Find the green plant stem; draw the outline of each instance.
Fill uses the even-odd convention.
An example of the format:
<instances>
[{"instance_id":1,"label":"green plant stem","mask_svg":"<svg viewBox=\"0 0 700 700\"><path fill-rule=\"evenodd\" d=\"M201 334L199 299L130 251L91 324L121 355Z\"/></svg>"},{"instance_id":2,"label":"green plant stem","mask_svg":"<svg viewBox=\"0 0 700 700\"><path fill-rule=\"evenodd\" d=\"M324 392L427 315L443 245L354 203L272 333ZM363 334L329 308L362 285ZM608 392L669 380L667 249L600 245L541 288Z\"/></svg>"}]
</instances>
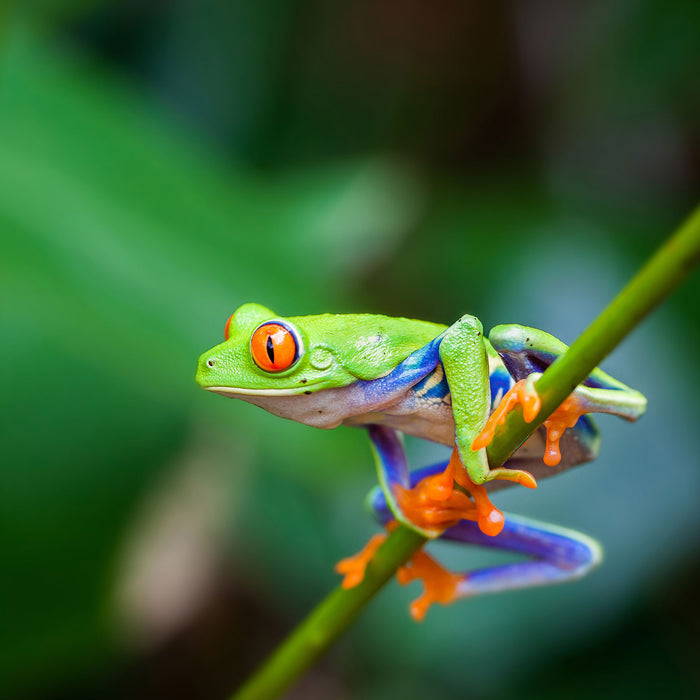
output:
<instances>
[{"instance_id":1,"label":"green plant stem","mask_svg":"<svg viewBox=\"0 0 700 700\"><path fill-rule=\"evenodd\" d=\"M339 587L326 597L293 632L263 666L235 696L235 700L260 700L278 697L321 656L350 624L374 595L394 574L397 568L406 561L425 544L426 538L403 526L393 531L377 552L368 566L363 580L358 586L346 590Z\"/></svg>"},{"instance_id":2,"label":"green plant stem","mask_svg":"<svg viewBox=\"0 0 700 700\"><path fill-rule=\"evenodd\" d=\"M626 286L568 349L566 353L558 358L543 374L535 385L542 402L540 410L533 422L525 423L519 406L510 413L488 449L489 462L494 466L502 464L522 443L562 402L575 388L655 306L668 296L700 260L700 207L698 207L681 226L648 261Z\"/></svg>"},{"instance_id":3,"label":"green plant stem","mask_svg":"<svg viewBox=\"0 0 700 700\"><path fill-rule=\"evenodd\" d=\"M525 424L520 407L512 411L487 450L491 465L502 464L510 455L637 324L648 313L670 293L700 260L700 206L647 263L611 303L566 352L553 363L535 384L542 401L540 412L533 422ZM337 588L306 618L267 661L234 696L231 700L268 700L277 697L305 672L350 624L376 592L390 579L397 569L425 544L426 538L404 527L399 527L391 533L372 559L361 584L351 589Z\"/></svg>"}]
</instances>

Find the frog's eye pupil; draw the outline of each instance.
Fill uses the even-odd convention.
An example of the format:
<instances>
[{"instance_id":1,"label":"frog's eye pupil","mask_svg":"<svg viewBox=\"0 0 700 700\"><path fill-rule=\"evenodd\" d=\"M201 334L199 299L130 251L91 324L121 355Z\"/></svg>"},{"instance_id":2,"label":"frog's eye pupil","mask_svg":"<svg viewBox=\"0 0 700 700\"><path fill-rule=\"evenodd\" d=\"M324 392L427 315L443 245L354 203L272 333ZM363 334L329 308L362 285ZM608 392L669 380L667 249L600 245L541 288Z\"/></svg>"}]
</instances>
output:
<instances>
[{"instance_id":1,"label":"frog's eye pupil","mask_svg":"<svg viewBox=\"0 0 700 700\"><path fill-rule=\"evenodd\" d=\"M281 322L271 321L262 324L256 328L252 335L250 343L250 349L253 360L261 369L267 372L280 372L292 366L299 358L301 345L296 332Z\"/></svg>"}]
</instances>

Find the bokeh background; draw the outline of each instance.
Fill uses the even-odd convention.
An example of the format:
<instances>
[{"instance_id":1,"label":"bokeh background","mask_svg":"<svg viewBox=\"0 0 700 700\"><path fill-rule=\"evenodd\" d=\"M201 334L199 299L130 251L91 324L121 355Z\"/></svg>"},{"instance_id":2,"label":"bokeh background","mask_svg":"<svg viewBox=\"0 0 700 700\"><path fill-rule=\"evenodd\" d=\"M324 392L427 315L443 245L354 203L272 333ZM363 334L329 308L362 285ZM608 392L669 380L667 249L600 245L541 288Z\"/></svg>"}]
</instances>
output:
<instances>
[{"instance_id":1,"label":"bokeh background","mask_svg":"<svg viewBox=\"0 0 700 700\"><path fill-rule=\"evenodd\" d=\"M512 321L542 327L570 343L697 201L700 190L700 3L621 0L615 3L380 0L150 0L3 3L0 35L0 698L223 699L337 581L331 565L359 548L375 529L362 503L375 478L367 439L361 430L319 431L198 390L193 379L197 355L221 340L225 319L241 304L255 299L282 314L371 311L450 323L467 311L491 325ZM696 274L607 360L603 368L649 396L649 412L636 426L602 416L603 450L599 460L530 491L511 489L497 495L500 507L585 531L601 540L606 550L605 566L581 582L435 607L420 626L406 612L419 587L390 584L290 698L518 698L697 697L700 690L698 354L700 285ZM437 547L458 568L493 561L486 553ZM414 465L443 455L437 447L408 441Z\"/></svg>"}]
</instances>

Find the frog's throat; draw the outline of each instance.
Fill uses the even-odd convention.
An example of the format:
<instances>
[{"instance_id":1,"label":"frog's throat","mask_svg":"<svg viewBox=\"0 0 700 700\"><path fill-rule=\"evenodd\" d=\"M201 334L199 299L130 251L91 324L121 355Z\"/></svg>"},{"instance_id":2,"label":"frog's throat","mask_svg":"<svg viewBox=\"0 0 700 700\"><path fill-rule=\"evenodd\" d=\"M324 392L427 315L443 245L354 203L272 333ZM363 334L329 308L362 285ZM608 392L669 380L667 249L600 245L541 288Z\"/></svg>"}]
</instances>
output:
<instances>
[{"instance_id":1,"label":"frog's throat","mask_svg":"<svg viewBox=\"0 0 700 700\"><path fill-rule=\"evenodd\" d=\"M319 382L311 384L306 384L300 387L280 389L260 389L217 386L203 387L208 391L229 397L234 397L242 395L255 396L285 396L302 395L306 393L311 393L311 388Z\"/></svg>"}]
</instances>

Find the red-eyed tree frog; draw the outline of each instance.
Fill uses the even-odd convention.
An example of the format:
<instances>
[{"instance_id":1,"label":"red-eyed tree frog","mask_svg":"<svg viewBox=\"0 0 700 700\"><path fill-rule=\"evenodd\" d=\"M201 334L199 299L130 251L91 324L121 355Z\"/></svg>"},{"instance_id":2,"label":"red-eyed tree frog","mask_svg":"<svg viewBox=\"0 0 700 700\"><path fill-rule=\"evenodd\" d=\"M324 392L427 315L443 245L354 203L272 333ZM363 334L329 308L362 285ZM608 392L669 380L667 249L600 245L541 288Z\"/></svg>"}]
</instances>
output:
<instances>
[{"instance_id":1,"label":"red-eyed tree frog","mask_svg":"<svg viewBox=\"0 0 700 700\"><path fill-rule=\"evenodd\" d=\"M196 382L209 391L250 402L276 415L327 430L341 425L367 427L373 448L380 485L367 500L379 521L390 528L395 520L427 536L519 552L530 558L525 561L458 574L447 571L422 551L398 572L400 583L422 578L426 592L411 605L412 616L421 620L432 602L446 604L461 597L576 579L592 569L601 559L599 544L582 534L502 513L492 505L487 490L514 482L533 489L537 480L595 458L600 438L587 412L613 413L633 422L645 411L646 398L597 368L501 468L490 468L485 449L506 413L520 401L527 421L540 409L533 383L567 346L543 331L518 325L499 325L485 339L479 319L466 314L451 326L415 320L367 314L309 316L281 318L266 307L251 302L240 307L225 323L225 341L200 356ZM448 462L409 472L401 432L454 448ZM346 588L357 585L384 535L375 535L361 553L338 563Z\"/></svg>"}]
</instances>

